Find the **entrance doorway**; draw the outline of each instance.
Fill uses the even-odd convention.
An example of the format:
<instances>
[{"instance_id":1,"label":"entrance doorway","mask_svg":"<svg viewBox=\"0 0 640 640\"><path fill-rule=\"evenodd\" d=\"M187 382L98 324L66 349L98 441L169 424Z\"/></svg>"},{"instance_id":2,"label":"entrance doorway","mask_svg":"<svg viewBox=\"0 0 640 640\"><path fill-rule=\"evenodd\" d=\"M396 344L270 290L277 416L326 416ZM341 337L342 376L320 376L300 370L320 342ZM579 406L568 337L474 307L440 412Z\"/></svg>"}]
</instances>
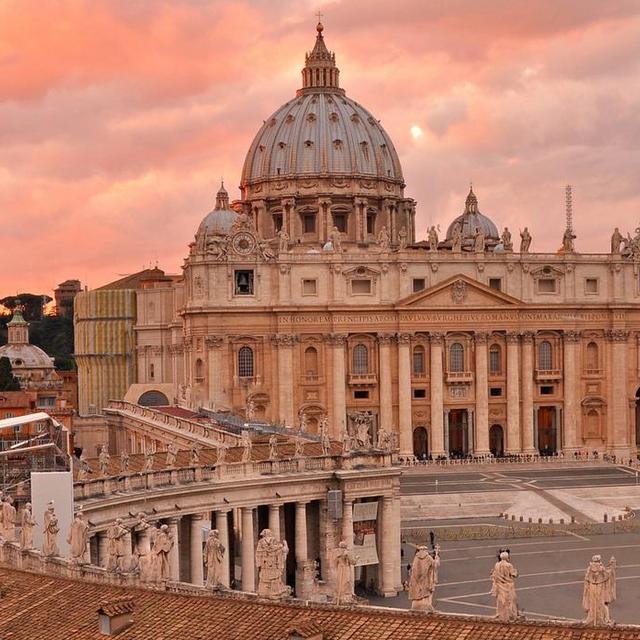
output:
<instances>
[{"instance_id":1,"label":"entrance doorway","mask_svg":"<svg viewBox=\"0 0 640 640\"><path fill-rule=\"evenodd\" d=\"M413 432L413 447L414 455L419 461L427 458L429 454L428 449L428 433L426 428L422 426L416 427Z\"/></svg>"},{"instance_id":2,"label":"entrance doorway","mask_svg":"<svg viewBox=\"0 0 640 640\"><path fill-rule=\"evenodd\" d=\"M552 406L542 406L538 408L537 417L538 449L541 455L556 455L558 448L557 437L556 408Z\"/></svg>"},{"instance_id":3,"label":"entrance doorway","mask_svg":"<svg viewBox=\"0 0 640 640\"><path fill-rule=\"evenodd\" d=\"M469 451L468 422L468 413L466 409L453 409L449 411L449 428L448 432L449 440L449 457L454 458L460 458L468 455Z\"/></svg>"},{"instance_id":4,"label":"entrance doorway","mask_svg":"<svg viewBox=\"0 0 640 640\"><path fill-rule=\"evenodd\" d=\"M495 424L491 426L489 433L489 444L490 452L496 457L502 457L504 454L504 433L501 425Z\"/></svg>"}]
</instances>

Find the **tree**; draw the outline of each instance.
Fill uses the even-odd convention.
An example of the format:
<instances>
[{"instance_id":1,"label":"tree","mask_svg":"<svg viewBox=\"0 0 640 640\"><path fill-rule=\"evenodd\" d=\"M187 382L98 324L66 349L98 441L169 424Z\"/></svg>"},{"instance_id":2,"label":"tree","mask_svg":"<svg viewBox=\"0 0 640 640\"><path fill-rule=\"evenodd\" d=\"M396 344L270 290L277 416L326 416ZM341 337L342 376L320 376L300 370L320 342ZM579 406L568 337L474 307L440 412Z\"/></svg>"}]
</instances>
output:
<instances>
[{"instance_id":1,"label":"tree","mask_svg":"<svg viewBox=\"0 0 640 640\"><path fill-rule=\"evenodd\" d=\"M0 391L16 391L20 390L20 384L18 379L13 374L10 360L6 357L0 357Z\"/></svg>"},{"instance_id":2,"label":"tree","mask_svg":"<svg viewBox=\"0 0 640 640\"><path fill-rule=\"evenodd\" d=\"M41 294L22 293L15 296L8 296L0 300L1 304L12 312L19 305L24 307L23 315L26 321L37 321L43 319L43 311L44 305L52 301L51 297Z\"/></svg>"}]
</instances>

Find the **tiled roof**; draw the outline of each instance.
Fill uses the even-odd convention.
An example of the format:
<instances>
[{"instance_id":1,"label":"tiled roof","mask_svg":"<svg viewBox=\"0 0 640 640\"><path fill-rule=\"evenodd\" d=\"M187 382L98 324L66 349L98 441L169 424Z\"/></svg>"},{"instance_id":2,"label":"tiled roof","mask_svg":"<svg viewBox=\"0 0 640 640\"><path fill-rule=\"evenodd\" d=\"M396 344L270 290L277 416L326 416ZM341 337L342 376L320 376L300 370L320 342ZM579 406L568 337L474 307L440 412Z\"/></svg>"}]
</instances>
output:
<instances>
[{"instance_id":1,"label":"tiled roof","mask_svg":"<svg viewBox=\"0 0 640 640\"><path fill-rule=\"evenodd\" d=\"M591 629L535 623L503 624L488 620L420 614L395 610L342 608L326 605L305 606L301 603L269 603L243 597L199 596L180 595L150 590L127 589L97 584L80 582L0 568L0 581L3 596L0 600L0 639L5 640L100 640L97 611L105 601L132 595L134 602L133 625L116 636L120 640L272 640L288 640L290 630L321 629L324 640L610 640L640 640L640 628Z\"/></svg>"}]
</instances>

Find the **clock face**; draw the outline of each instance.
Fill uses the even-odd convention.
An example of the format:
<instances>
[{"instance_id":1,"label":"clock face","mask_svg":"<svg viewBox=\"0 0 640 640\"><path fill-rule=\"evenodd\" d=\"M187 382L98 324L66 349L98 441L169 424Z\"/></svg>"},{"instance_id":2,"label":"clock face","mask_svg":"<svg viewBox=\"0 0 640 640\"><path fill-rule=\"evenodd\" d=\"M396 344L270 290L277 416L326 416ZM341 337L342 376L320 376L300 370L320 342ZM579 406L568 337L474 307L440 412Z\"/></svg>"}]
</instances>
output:
<instances>
[{"instance_id":1,"label":"clock face","mask_svg":"<svg viewBox=\"0 0 640 640\"><path fill-rule=\"evenodd\" d=\"M255 238L251 234L244 232L240 232L235 235L232 240L232 245L235 252L242 255L250 254L255 251L256 245Z\"/></svg>"}]
</instances>

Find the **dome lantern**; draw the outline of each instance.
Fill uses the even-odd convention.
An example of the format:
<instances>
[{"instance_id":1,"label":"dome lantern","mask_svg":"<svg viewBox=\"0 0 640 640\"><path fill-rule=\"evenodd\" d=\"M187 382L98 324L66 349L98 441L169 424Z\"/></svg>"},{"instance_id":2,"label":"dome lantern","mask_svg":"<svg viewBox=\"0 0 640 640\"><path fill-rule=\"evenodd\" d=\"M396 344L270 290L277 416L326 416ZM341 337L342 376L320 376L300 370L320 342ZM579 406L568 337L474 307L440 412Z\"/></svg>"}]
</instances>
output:
<instances>
[{"instance_id":1,"label":"dome lantern","mask_svg":"<svg viewBox=\"0 0 640 640\"><path fill-rule=\"evenodd\" d=\"M325 27L319 21L316 28L317 32L316 41L313 50L305 55L305 66L302 71L303 88L300 90L322 88L335 89L339 89L339 70L336 66L335 61L335 54L327 50L322 33Z\"/></svg>"}]
</instances>

